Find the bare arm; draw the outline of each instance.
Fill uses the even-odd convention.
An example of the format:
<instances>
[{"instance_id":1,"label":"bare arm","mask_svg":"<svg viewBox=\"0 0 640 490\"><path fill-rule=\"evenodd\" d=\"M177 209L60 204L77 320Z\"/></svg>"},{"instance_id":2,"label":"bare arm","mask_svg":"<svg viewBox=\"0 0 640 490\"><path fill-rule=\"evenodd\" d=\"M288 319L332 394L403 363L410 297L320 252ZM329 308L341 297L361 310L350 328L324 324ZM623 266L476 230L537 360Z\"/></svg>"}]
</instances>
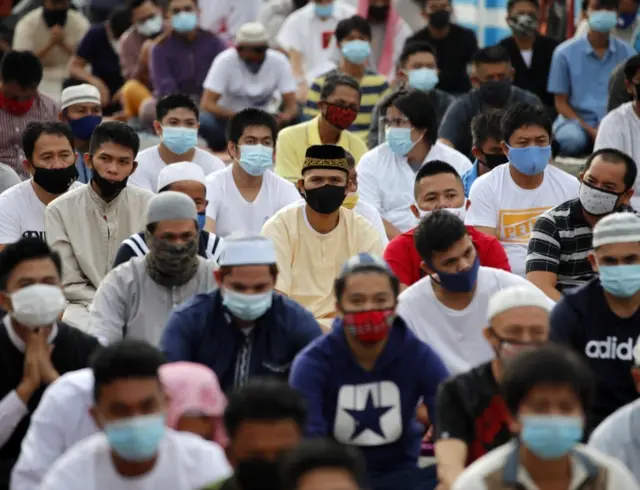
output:
<instances>
[{"instance_id":1,"label":"bare arm","mask_svg":"<svg viewBox=\"0 0 640 490\"><path fill-rule=\"evenodd\" d=\"M283 113L289 121L293 119L298 115L298 106L296 98L296 94L293 92L289 92L291 93L286 93L282 95L283 102L284 106Z\"/></svg>"},{"instance_id":2,"label":"bare arm","mask_svg":"<svg viewBox=\"0 0 640 490\"><path fill-rule=\"evenodd\" d=\"M439 481L444 490L451 490L455 481L464 470L468 451L467 445L464 441L457 439L438 440L435 445L435 454L437 465L437 472Z\"/></svg>"},{"instance_id":3,"label":"bare arm","mask_svg":"<svg viewBox=\"0 0 640 490\"><path fill-rule=\"evenodd\" d=\"M233 117L235 113L228 109L219 105L218 102L221 96L221 94L205 89L201 101L201 107L203 110L211 113L215 116L224 119L229 119Z\"/></svg>"},{"instance_id":4,"label":"bare arm","mask_svg":"<svg viewBox=\"0 0 640 490\"><path fill-rule=\"evenodd\" d=\"M480 226L473 226L476 230L499 239L499 237L498 232L496 228Z\"/></svg>"},{"instance_id":5,"label":"bare arm","mask_svg":"<svg viewBox=\"0 0 640 490\"><path fill-rule=\"evenodd\" d=\"M543 291L549 298L556 302L561 299L562 295L556 287L557 283L557 274L545 271L533 271L526 274L526 279Z\"/></svg>"},{"instance_id":6,"label":"bare arm","mask_svg":"<svg viewBox=\"0 0 640 490\"><path fill-rule=\"evenodd\" d=\"M210 218L211 217L206 217L205 225L204 227L205 231L207 231L215 234L216 228L216 221Z\"/></svg>"},{"instance_id":7,"label":"bare arm","mask_svg":"<svg viewBox=\"0 0 640 490\"><path fill-rule=\"evenodd\" d=\"M389 240L391 240L402 233L399 229L389 222L383 218L382 220L384 225L385 231Z\"/></svg>"}]
</instances>

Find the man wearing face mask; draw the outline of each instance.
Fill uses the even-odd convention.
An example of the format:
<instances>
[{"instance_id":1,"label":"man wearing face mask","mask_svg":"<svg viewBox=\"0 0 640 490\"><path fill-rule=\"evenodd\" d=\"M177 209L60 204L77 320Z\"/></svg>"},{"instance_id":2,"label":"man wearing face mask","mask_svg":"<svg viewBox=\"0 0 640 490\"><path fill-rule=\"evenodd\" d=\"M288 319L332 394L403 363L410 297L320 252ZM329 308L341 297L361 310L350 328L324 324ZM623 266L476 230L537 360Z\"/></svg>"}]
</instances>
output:
<instances>
[{"instance_id":1,"label":"man wearing face mask","mask_svg":"<svg viewBox=\"0 0 640 490\"><path fill-rule=\"evenodd\" d=\"M223 245L223 240L214 234L204 230L206 216L205 212L208 203L205 177L201 168L192 162L183 162L166 166L160 173L158 180L158 194L168 191L181 192L192 199L196 206L198 219L198 256L216 262L221 252ZM146 241L147 235L143 231L132 235L121 244L114 260L113 269L135 257L140 257L149 253L149 246Z\"/></svg>"},{"instance_id":2,"label":"man wearing face mask","mask_svg":"<svg viewBox=\"0 0 640 490\"><path fill-rule=\"evenodd\" d=\"M602 218L614 212L633 211L629 206L630 199L634 195L633 184L637 177L637 169L634 161L626 155L614 149L602 149L595 152L588 158L580 175L581 184L579 197L561 204L539 216L534 225L528 245L526 260L526 278L541 289L551 298L557 301L561 298L563 293L579 286L591 280L595 274L589 259L589 254L592 249L593 226Z\"/></svg>"},{"instance_id":3,"label":"man wearing face mask","mask_svg":"<svg viewBox=\"0 0 640 490\"><path fill-rule=\"evenodd\" d=\"M206 175L226 167L223 161L209 152L197 147L198 140L199 118L200 113L197 105L187 94L170 94L159 100L156 106L156 119L153 124L154 130L163 140L160 144L141 151L136 158L138 165L135 173L131 176L131 184L153 192L158 190L158 177L161 171L170 165L182 162L192 162L200 167Z\"/></svg>"},{"instance_id":4,"label":"man wearing face mask","mask_svg":"<svg viewBox=\"0 0 640 490\"><path fill-rule=\"evenodd\" d=\"M634 213L622 212L609 215L598 222L593 229L593 250L588 257L598 276L582 286L564 294L551 314L551 339L569 346L581 355L590 366L597 377L597 396L592 418L588 424L588 431L594 428L605 418L622 406L636 399L638 395L629 367L633 357L633 349L640 333L640 218Z\"/></svg>"},{"instance_id":5,"label":"man wearing face mask","mask_svg":"<svg viewBox=\"0 0 640 490\"><path fill-rule=\"evenodd\" d=\"M92 360L91 366L94 379L92 417L101 431L90 436L74 446L50 467L40 487L43 490L92 490L127 487L133 490L152 488L157 490L196 489L214 480L228 477L232 471L221 447L194 434L176 431L166 427L167 396L163 390L159 370L166 359L158 350L142 341L126 340L102 349Z\"/></svg>"},{"instance_id":6,"label":"man wearing face mask","mask_svg":"<svg viewBox=\"0 0 640 490\"><path fill-rule=\"evenodd\" d=\"M431 346L440 356L450 372L456 374L467 371L492 359L495 353L482 334L482 329L486 324L486 316L489 299L498 291L510 286L526 285L533 287L523 278L499 269L481 266L476 249L462 220L447 210L435 210L422 220L415 230L415 245L422 260L421 265L427 277L413 284L400 295L398 313L405 321L410 329L424 342Z\"/></svg>"},{"instance_id":7,"label":"man wearing face mask","mask_svg":"<svg viewBox=\"0 0 640 490\"><path fill-rule=\"evenodd\" d=\"M473 79L475 88L455 100L448 109L441 123L438 134L440 141L456 149L471 158L473 157L472 150L472 137L470 129L472 119L477 115L492 109L506 109L518 103L527 103L534 106L542 106L540 99L534 94L512 85L513 71L509 56L503 46L495 45L478 51L473 57L474 74Z\"/></svg>"},{"instance_id":8,"label":"man wearing face mask","mask_svg":"<svg viewBox=\"0 0 640 490\"><path fill-rule=\"evenodd\" d=\"M224 238L236 233L242 233L254 236L259 234L265 222L279 210L301 198L295 186L272 171L274 160L274 147L277 131L277 122L273 116L260 109L246 109L235 114L229 122L227 150L233 162L224 169L211 174L207 178L207 194L209 198L206 229Z\"/></svg>"},{"instance_id":9,"label":"man wearing face mask","mask_svg":"<svg viewBox=\"0 0 640 490\"><path fill-rule=\"evenodd\" d=\"M476 180L468 196L471 202L464 223L475 227L480 231L498 238L507 253L513 273L524 277L526 272L525 261L531 232L538 217L546 211L578 196L580 183L575 177L549 164L551 157L551 121L542 106L535 107L522 102L509 108L501 120L502 150L509 160L509 164L501 165Z\"/></svg>"},{"instance_id":10,"label":"man wearing face mask","mask_svg":"<svg viewBox=\"0 0 640 490\"><path fill-rule=\"evenodd\" d=\"M468 201L464 195L460 178L455 169L445 162L436 160L422 167L416 175L414 190L415 202L410 207L416 218L421 219L438 209L445 209L463 220L468 206ZM394 238L385 249L384 258L399 279L403 290L418 281L425 276L425 272L421 267L421 259L415 244L415 228ZM492 267L510 272L509 262L503 248L496 238L477 231L471 226L465 226L477 252L481 266Z\"/></svg>"},{"instance_id":11,"label":"man wearing face mask","mask_svg":"<svg viewBox=\"0 0 640 490\"><path fill-rule=\"evenodd\" d=\"M58 118L70 126L74 136L74 148L78 153L76 164L79 183L89 183L93 175L92 171L88 168L84 161L84 155L89 149L89 144L93 131L102 121L102 108L99 91L94 85L82 84L64 89L61 96L61 112Z\"/></svg>"},{"instance_id":12,"label":"man wearing face mask","mask_svg":"<svg viewBox=\"0 0 640 490\"><path fill-rule=\"evenodd\" d=\"M314 145L307 150L302 172L302 177L298 182L298 188L305 201L299 205L285 208L264 224L262 234L274 242L280 274L276 286L277 290L302 304L327 328L336 314L333 298L333 282L336 271L349 257L359 253L382 254L383 248L378 232L367 220L342 205L348 193L348 180L349 168L343 147L330 145ZM315 278L310 283L309 277Z\"/></svg>"},{"instance_id":13,"label":"man wearing face mask","mask_svg":"<svg viewBox=\"0 0 640 490\"><path fill-rule=\"evenodd\" d=\"M0 383L0 410L3 415L0 421L0 489L8 489L10 472L20 452L20 445L29 425L31 415L38 405L46 386L54 382L61 374L86 367L89 357L98 346L97 340L70 326L59 321L66 304L61 288L61 261L59 255L52 251L40 238L24 238L0 251L0 307L8 312L3 319L0 328L0 357L3 361L3 373Z\"/></svg>"},{"instance_id":14,"label":"man wearing face mask","mask_svg":"<svg viewBox=\"0 0 640 490\"><path fill-rule=\"evenodd\" d=\"M94 297L96 289L110 268L120 243L145 226L144 210L153 194L135 186L127 186L128 178L136 168L135 157L139 148L139 138L132 128L120 122L104 122L95 129L90 142L89 152L85 154L85 162L94 173L90 183L67 193L48 205L45 215L45 227L47 242L61 254L64 267L63 282L66 297L69 303L65 311L64 319L73 325L86 328L89 320L88 308ZM82 220L78 220L78 212L85 213Z\"/></svg>"},{"instance_id":15,"label":"man wearing face mask","mask_svg":"<svg viewBox=\"0 0 640 490\"><path fill-rule=\"evenodd\" d=\"M216 285L213 274L216 263L197 256L199 231L196 206L192 199L180 192L167 191L151 198L146 215L145 242L149 249L149 254L134 258L109 272L99 285L89 311L90 316L88 331L104 344L112 343L123 338L134 338L146 341L153 345L159 345L166 324L172 310L196 294L208 291Z\"/></svg>"},{"instance_id":16,"label":"man wearing face mask","mask_svg":"<svg viewBox=\"0 0 640 490\"><path fill-rule=\"evenodd\" d=\"M589 31L587 35L574 37L562 43L554 52L548 82L548 91L554 94L558 116L553 125L553 134L559 145L561 155L580 156L589 153L589 149L595 140L598 128L606 113L607 87L612 72L619 63L634 55L635 51L630 45L610 34L617 21L618 0L589 0L588 7Z\"/></svg>"},{"instance_id":17,"label":"man wearing face mask","mask_svg":"<svg viewBox=\"0 0 640 490\"><path fill-rule=\"evenodd\" d=\"M78 174L74 165L73 138L69 127L59 122L40 123L32 121L22 135L25 158L24 165L32 178L16 185L0 195L0 250L8 244L16 242L21 238L30 237L45 239L45 207L56 198L69 190L80 186L76 181Z\"/></svg>"},{"instance_id":18,"label":"man wearing face mask","mask_svg":"<svg viewBox=\"0 0 640 490\"><path fill-rule=\"evenodd\" d=\"M291 122L298 116L298 107L295 95L296 86L289 61L284 54L276 50L268 48L268 38L265 28L257 22L252 22L242 26L237 34L235 42L236 47L227 50L215 59L204 82L204 91L201 104L204 111L203 118L207 119L206 127L211 130L205 136L211 148L220 151L226 147L225 132L229 119L240 111L249 108L274 110L279 128ZM282 97L279 103L277 97ZM273 106L277 101L278 107Z\"/></svg>"},{"instance_id":19,"label":"man wearing face mask","mask_svg":"<svg viewBox=\"0 0 640 490\"><path fill-rule=\"evenodd\" d=\"M433 415L437 386L449 376L447 370L437 354L428 346L419 341L396 311L400 283L382 258L365 253L348 258L335 282L336 307L340 316L333 321L331 332L297 357L291 372L290 384L306 396L309 408L308 435L312 437L333 437L340 443L358 447L365 458L373 490L400 488L420 490L435 488L435 468L417 469L421 435L416 429L416 407L421 400Z\"/></svg>"},{"instance_id":20,"label":"man wearing face mask","mask_svg":"<svg viewBox=\"0 0 640 490\"><path fill-rule=\"evenodd\" d=\"M219 261L220 268L214 274L221 289L197 295L171 314L162 339L162 347L170 362L185 361L196 362L210 367L216 374L224 391L228 391L246 384L249 379L256 376L273 376L287 380L293 358L314 339L321 335L321 330L311 314L295 302L274 291L278 273L275 249L270 240L260 237L227 239Z\"/></svg>"}]
</instances>

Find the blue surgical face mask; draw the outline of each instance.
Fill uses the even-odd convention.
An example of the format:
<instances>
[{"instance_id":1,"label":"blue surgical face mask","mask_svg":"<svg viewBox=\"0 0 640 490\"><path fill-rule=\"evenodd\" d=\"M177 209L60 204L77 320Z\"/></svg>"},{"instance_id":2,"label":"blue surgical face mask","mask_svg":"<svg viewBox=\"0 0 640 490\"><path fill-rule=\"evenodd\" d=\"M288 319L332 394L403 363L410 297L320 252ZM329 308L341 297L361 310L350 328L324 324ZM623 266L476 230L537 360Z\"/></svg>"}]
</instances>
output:
<instances>
[{"instance_id":1,"label":"blue surgical face mask","mask_svg":"<svg viewBox=\"0 0 640 490\"><path fill-rule=\"evenodd\" d=\"M333 3L320 5L322 4L315 3L314 6L315 12L317 16L322 18L326 18L330 17L333 13L334 9L334 7Z\"/></svg>"},{"instance_id":2,"label":"blue surgical face mask","mask_svg":"<svg viewBox=\"0 0 640 490\"><path fill-rule=\"evenodd\" d=\"M399 156L406 156L414 147L419 141L413 142L411 138L411 128L400 128L392 127L387 130L386 137L388 143L393 153Z\"/></svg>"},{"instance_id":3,"label":"blue surgical face mask","mask_svg":"<svg viewBox=\"0 0 640 490\"><path fill-rule=\"evenodd\" d=\"M617 14L615 11L599 10L590 13L588 19L588 23L591 29L597 32L605 33L610 31L616 26L617 22Z\"/></svg>"},{"instance_id":4,"label":"blue surgical face mask","mask_svg":"<svg viewBox=\"0 0 640 490\"><path fill-rule=\"evenodd\" d=\"M199 229L200 231L204 230L204 228L206 221L206 213L198 213L198 220L197 218Z\"/></svg>"},{"instance_id":5,"label":"blue surgical face mask","mask_svg":"<svg viewBox=\"0 0 640 490\"><path fill-rule=\"evenodd\" d=\"M536 175L544 171L547 166L552 155L551 146L531 146L523 148L513 148L507 145L509 150L507 155L510 163L517 170L523 174L531 176Z\"/></svg>"},{"instance_id":6,"label":"blue surgical face mask","mask_svg":"<svg viewBox=\"0 0 640 490\"><path fill-rule=\"evenodd\" d=\"M223 304L233 316L241 320L248 321L253 321L265 314L271 308L273 299L273 292L269 291L264 293L254 294L245 294L234 291L228 289L224 289L223 298Z\"/></svg>"},{"instance_id":7,"label":"blue surgical face mask","mask_svg":"<svg viewBox=\"0 0 640 490\"><path fill-rule=\"evenodd\" d=\"M90 115L77 119L69 119L68 122L74 136L80 140L89 141L95 129L102 121L102 116L94 115Z\"/></svg>"},{"instance_id":8,"label":"blue surgical face mask","mask_svg":"<svg viewBox=\"0 0 640 490\"><path fill-rule=\"evenodd\" d=\"M409 86L421 91L426 92L433 90L439 81L437 70L430 68L421 68L408 71L408 80Z\"/></svg>"},{"instance_id":9,"label":"blue surgical face mask","mask_svg":"<svg viewBox=\"0 0 640 490\"><path fill-rule=\"evenodd\" d=\"M240 151L240 156L239 163L243 170L253 176L261 176L267 170L273 166L273 148L258 144L259 145L242 145L239 147Z\"/></svg>"},{"instance_id":10,"label":"blue surgical face mask","mask_svg":"<svg viewBox=\"0 0 640 490\"><path fill-rule=\"evenodd\" d=\"M628 298L640 291L640 264L628 264L626 265L604 266L600 264L599 269L600 282L604 290L616 297L623 298Z\"/></svg>"},{"instance_id":11,"label":"blue surgical face mask","mask_svg":"<svg viewBox=\"0 0 640 490\"><path fill-rule=\"evenodd\" d=\"M194 31L197 27L198 23L198 20L196 12L190 12L182 11L172 17L171 21L172 27L176 32L181 33L186 33Z\"/></svg>"},{"instance_id":12,"label":"blue surgical face mask","mask_svg":"<svg viewBox=\"0 0 640 490\"><path fill-rule=\"evenodd\" d=\"M194 148L197 144L198 130L194 128L175 127L169 126L163 126L162 136L162 140L165 146L171 151L176 154L181 155Z\"/></svg>"},{"instance_id":13,"label":"blue surgical face mask","mask_svg":"<svg viewBox=\"0 0 640 490\"><path fill-rule=\"evenodd\" d=\"M104 431L110 446L114 452L127 461L138 462L150 460L157 453L159 445L164 436L166 428L164 412L150 415L134 417L111 422L105 424Z\"/></svg>"},{"instance_id":14,"label":"blue surgical face mask","mask_svg":"<svg viewBox=\"0 0 640 490\"><path fill-rule=\"evenodd\" d=\"M480 263L478 255L475 260L472 266L467 270L455 273L447 273L436 270L438 276L438 280L432 279L436 282L441 285L441 287L450 292L468 292L472 291L477 281ZM432 266L431 268L435 270Z\"/></svg>"},{"instance_id":15,"label":"blue surgical face mask","mask_svg":"<svg viewBox=\"0 0 640 490\"><path fill-rule=\"evenodd\" d=\"M523 443L531 452L540 458L546 460L557 459L565 455L581 441L583 434L583 422L580 416L541 415L535 416L529 415L521 417L522 429L520 436Z\"/></svg>"},{"instance_id":16,"label":"blue surgical face mask","mask_svg":"<svg viewBox=\"0 0 640 490\"><path fill-rule=\"evenodd\" d=\"M350 40L352 41L347 41L342 44L341 51L346 60L355 64L363 64L368 59L371 54L371 47L369 42L362 40Z\"/></svg>"}]
</instances>

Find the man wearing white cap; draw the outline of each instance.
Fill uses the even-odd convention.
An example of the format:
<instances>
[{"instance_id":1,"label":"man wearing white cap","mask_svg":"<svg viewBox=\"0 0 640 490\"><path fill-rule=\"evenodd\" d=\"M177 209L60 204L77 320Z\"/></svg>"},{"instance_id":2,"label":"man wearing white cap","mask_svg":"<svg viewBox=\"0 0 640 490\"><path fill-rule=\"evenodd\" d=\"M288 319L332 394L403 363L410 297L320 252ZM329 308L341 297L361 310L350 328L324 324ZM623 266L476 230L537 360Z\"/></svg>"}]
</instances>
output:
<instances>
[{"instance_id":1,"label":"man wearing white cap","mask_svg":"<svg viewBox=\"0 0 640 490\"><path fill-rule=\"evenodd\" d=\"M158 177L158 187L157 192L172 191L180 192L188 196L194 201L198 214L198 227L199 231L198 248L198 255L206 259L216 261L222 249L222 240L214 234L204 230L205 218L205 212L208 202L206 197L207 193L205 175L201 167L191 162L182 162L166 166L160 173ZM115 257L113 266L114 268L134 257L140 257L145 255L150 251L145 239L145 233L143 231L132 235L122 243Z\"/></svg>"},{"instance_id":2,"label":"man wearing white cap","mask_svg":"<svg viewBox=\"0 0 640 490\"><path fill-rule=\"evenodd\" d=\"M89 332L106 344L128 337L144 340L154 345L159 344L166 323L172 310L195 294L208 291L216 286L213 274L215 263L197 256L198 231L197 212L194 201L183 193L167 191L151 198L148 205L145 235L145 241L149 247L149 253L142 257L136 257L109 272L100 285L90 308Z\"/></svg>"},{"instance_id":3,"label":"man wearing white cap","mask_svg":"<svg viewBox=\"0 0 640 490\"><path fill-rule=\"evenodd\" d=\"M239 111L248 108L259 108L267 110L273 105L277 95L282 97L282 111L278 111L276 116L280 125L293 121L299 112L295 96L296 85L288 58L281 52L268 48L268 36L263 26L258 23L249 23L242 26L236 35L236 47L229 48L215 58L204 82L204 91L201 104L204 111L203 118L207 119L211 134L205 136L213 149L220 150L225 147L225 129L230 118Z\"/></svg>"},{"instance_id":4,"label":"man wearing white cap","mask_svg":"<svg viewBox=\"0 0 640 490\"><path fill-rule=\"evenodd\" d=\"M61 96L61 112L58 118L70 126L74 136L74 147L78 154L76 165L79 176L78 181L82 183L89 183L94 172L84 164L84 153L89 152L89 143L94 130L102 121L102 108L99 90L92 85L82 84L64 89Z\"/></svg>"},{"instance_id":5,"label":"man wearing white cap","mask_svg":"<svg viewBox=\"0 0 640 490\"><path fill-rule=\"evenodd\" d=\"M620 407L636 399L638 395L629 367L633 360L633 348L640 334L640 218L635 213L623 212L608 215L596 224L593 231L593 249L589 258L598 276L582 286L566 292L553 310L551 316L551 339L568 345L581 354L590 365L597 380L597 390L590 430Z\"/></svg>"},{"instance_id":6,"label":"man wearing white cap","mask_svg":"<svg viewBox=\"0 0 640 490\"><path fill-rule=\"evenodd\" d=\"M214 273L220 289L197 295L175 310L169 319L162 340L162 347L169 362L186 361L203 364L211 368L216 374L224 392L244 385L251 376L274 376L287 380L292 361L301 350L314 339L321 335L321 330L311 313L292 300L274 291L278 272L275 250L271 240L261 237L227 239L219 261L220 269Z\"/></svg>"},{"instance_id":7,"label":"man wearing white cap","mask_svg":"<svg viewBox=\"0 0 640 490\"><path fill-rule=\"evenodd\" d=\"M487 315L489 325L484 328L483 335L496 354L494 359L448 379L440 387L436 401L436 435L435 453L437 461L439 481L446 489L450 488L466 466L493 449L509 441L511 436L508 423L508 412L499 387L505 362L524 349L535 348L548 341L550 304L548 298L533 285L519 285L505 288L493 294L488 304Z\"/></svg>"}]
</instances>

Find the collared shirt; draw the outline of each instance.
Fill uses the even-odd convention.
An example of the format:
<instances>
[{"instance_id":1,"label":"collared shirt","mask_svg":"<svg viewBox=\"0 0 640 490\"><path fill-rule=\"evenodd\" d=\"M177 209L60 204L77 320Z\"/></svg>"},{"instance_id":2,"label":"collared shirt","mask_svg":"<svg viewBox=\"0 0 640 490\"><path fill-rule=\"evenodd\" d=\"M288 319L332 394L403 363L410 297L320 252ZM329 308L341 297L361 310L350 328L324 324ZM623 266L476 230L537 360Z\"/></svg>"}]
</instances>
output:
<instances>
[{"instance_id":1,"label":"collared shirt","mask_svg":"<svg viewBox=\"0 0 640 490\"><path fill-rule=\"evenodd\" d=\"M42 121L57 120L60 109L59 104L49 97L41 93L36 96L32 106L27 113L21 116L17 116L0 109L0 162L9 165L24 180L30 177L23 164L25 157L22 147L22 134L29 122L36 121Z\"/></svg>"},{"instance_id":2,"label":"collared shirt","mask_svg":"<svg viewBox=\"0 0 640 490\"><path fill-rule=\"evenodd\" d=\"M310 121L298 124L284 129L279 133L276 145L276 151L275 170L278 175L294 183L301 177L301 172L305 157L306 151L310 146L323 144L319 135L318 124L319 118L317 117ZM361 138L347 130L342 130L337 145L350 152L354 158L357 164L367 151L367 147Z\"/></svg>"},{"instance_id":3,"label":"collared shirt","mask_svg":"<svg viewBox=\"0 0 640 490\"><path fill-rule=\"evenodd\" d=\"M607 50L602 58L597 55L586 36L578 36L563 42L554 52L548 82L548 91L554 94L569 95L569 103L573 110L588 124L597 127L606 113L606 109L609 80L614 69L617 65L635 54L633 48L625 42L611 36Z\"/></svg>"},{"instance_id":4,"label":"collared shirt","mask_svg":"<svg viewBox=\"0 0 640 490\"><path fill-rule=\"evenodd\" d=\"M461 178L463 183L465 196L468 198L471 187L479 175L479 163L477 159L474 162L472 167L463 174Z\"/></svg>"}]
</instances>

